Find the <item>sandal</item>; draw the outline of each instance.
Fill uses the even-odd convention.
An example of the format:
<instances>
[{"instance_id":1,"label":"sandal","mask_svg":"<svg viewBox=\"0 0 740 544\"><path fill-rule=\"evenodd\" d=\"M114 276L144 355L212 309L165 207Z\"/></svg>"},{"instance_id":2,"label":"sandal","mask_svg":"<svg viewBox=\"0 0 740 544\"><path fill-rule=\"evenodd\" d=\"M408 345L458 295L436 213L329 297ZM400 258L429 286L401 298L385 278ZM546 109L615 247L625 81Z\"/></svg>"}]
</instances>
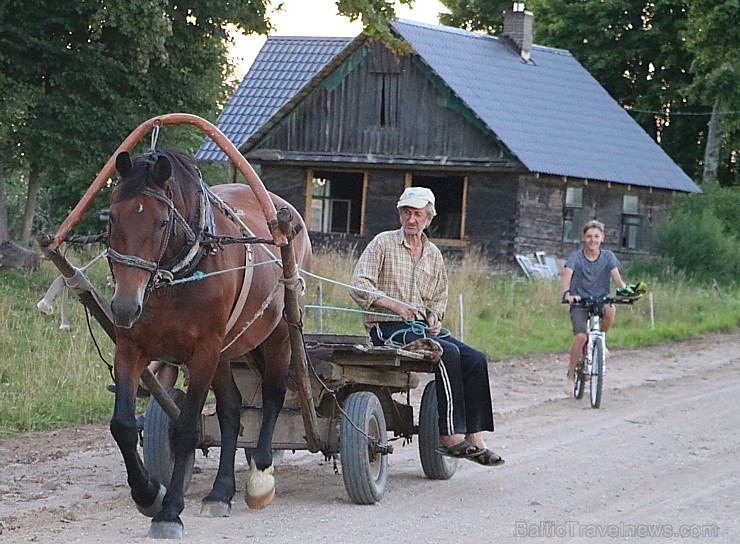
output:
<instances>
[{"instance_id":1,"label":"sandal","mask_svg":"<svg viewBox=\"0 0 740 544\"><path fill-rule=\"evenodd\" d=\"M466 440L461 440L461 441L449 447L440 444L435 450L436 453L444 456L458 459L471 458L482 454L485 451Z\"/></svg>"},{"instance_id":2,"label":"sandal","mask_svg":"<svg viewBox=\"0 0 740 544\"><path fill-rule=\"evenodd\" d=\"M505 462L503 458L491 450L489 449L484 449L474 456L467 458L473 461L484 466L494 467L503 465Z\"/></svg>"}]
</instances>

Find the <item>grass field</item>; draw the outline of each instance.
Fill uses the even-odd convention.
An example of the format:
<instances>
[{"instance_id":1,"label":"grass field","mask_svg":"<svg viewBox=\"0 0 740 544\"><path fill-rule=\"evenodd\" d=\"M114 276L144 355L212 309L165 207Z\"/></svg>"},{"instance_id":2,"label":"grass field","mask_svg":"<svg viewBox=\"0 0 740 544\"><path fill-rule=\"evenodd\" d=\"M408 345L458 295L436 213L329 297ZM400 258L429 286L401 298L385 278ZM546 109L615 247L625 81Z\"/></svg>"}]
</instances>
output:
<instances>
[{"instance_id":1,"label":"grass field","mask_svg":"<svg viewBox=\"0 0 740 544\"><path fill-rule=\"evenodd\" d=\"M55 301L55 312L51 317L43 314L35 307L57 274L52 265L46 261L38 272L30 273L10 271L0 275L0 439L22 431L105 421L112 414L113 396L104 389L112 381L105 361L112 362L114 346L96 322L88 323L83 306L69 295L69 329L60 330L60 300ZM560 303L560 284L554 281L525 281L517 276L488 274L483 258L472 255L450 271L450 297L444 326L457 336L487 353L494 362L511 356L567 350L571 339L567 308ZM639 279L648 283L652 294L653 318L648 296L631 307L619 307L615 327L609 332L609 345L613 347L640 347L716 332L736 332L740 330L740 289L737 285L715 286L692 282L680 276L665 278L631 278L627 269L622 274L628 283ZM305 317L305 331L364 334L361 315L355 311L308 308ZM336 283L310 278L307 283L308 304L355 310L346 288ZM355 261L355 256L329 252L317 254L312 272L333 282L348 283ZM106 287L107 265L102 261L90 269L89 274L94 284L109 297L110 289ZM79 266L86 264L92 255L72 255L71 260Z\"/></svg>"}]
</instances>

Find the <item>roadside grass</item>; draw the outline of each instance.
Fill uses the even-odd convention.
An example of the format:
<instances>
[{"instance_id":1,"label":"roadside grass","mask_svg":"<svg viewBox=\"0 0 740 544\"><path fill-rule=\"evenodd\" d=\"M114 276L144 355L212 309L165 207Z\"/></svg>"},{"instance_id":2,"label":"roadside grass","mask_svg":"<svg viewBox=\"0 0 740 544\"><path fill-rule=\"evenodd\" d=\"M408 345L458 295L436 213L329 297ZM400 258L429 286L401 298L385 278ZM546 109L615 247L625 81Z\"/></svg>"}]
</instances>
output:
<instances>
[{"instance_id":1,"label":"roadside grass","mask_svg":"<svg viewBox=\"0 0 740 544\"><path fill-rule=\"evenodd\" d=\"M59 299L55 303L55 314L46 317L35 307L57 274L51 263L44 262L38 272L7 271L0 275L0 440L19 432L107 421L112 412L114 396L104 389L111 381L107 366L99 357L96 342L104 359L112 364L114 345L95 321L90 324L95 340L91 339L84 309L71 294L69 301L69 330L59 331ZM572 337L567 306L560 304L560 284L555 281L526 281L515 275L489 275L482 255L470 254L463 261L450 264L450 295L444 325L451 333L486 352L493 362L514 356L567 351ZM736 284L714 287L673 274L663 277L631 277L628 269L623 269L623 277L629 282L639 279L647 283L652 294L655 326L651 325L650 302L647 296L632 306L619 306L615 325L609 332L608 345L613 348L638 348L713 333L740 332L740 286ZM342 334L365 334L361 313L327 309L307 308L304 319L304 331ZM307 305L357 310L345 286L309 277L307 281ZM349 283L357 254L323 251L315 255L312 274L343 284ZM110 289L105 287L108 270L103 261L89 270L91 281L109 297ZM70 258L78 267L87 264L95 254L83 252L74 254Z\"/></svg>"}]
</instances>

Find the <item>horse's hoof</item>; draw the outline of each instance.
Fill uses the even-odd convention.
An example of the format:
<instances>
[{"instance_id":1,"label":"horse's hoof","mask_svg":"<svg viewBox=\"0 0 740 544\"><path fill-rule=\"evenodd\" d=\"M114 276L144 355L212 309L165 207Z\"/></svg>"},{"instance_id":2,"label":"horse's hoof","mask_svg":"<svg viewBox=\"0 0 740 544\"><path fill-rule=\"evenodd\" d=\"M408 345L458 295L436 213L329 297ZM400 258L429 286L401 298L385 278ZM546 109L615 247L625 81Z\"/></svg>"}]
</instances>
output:
<instances>
[{"instance_id":1,"label":"horse's hoof","mask_svg":"<svg viewBox=\"0 0 740 544\"><path fill-rule=\"evenodd\" d=\"M156 522L152 521L148 535L149 538L162 539L183 539L184 534L183 525L181 522Z\"/></svg>"},{"instance_id":2,"label":"horse's hoof","mask_svg":"<svg viewBox=\"0 0 740 544\"><path fill-rule=\"evenodd\" d=\"M245 501L250 509L262 509L268 506L273 500L275 493L275 481L273 476L274 468L272 465L261 471L257 470L253 459L252 459L246 485Z\"/></svg>"},{"instance_id":3,"label":"horse's hoof","mask_svg":"<svg viewBox=\"0 0 740 544\"><path fill-rule=\"evenodd\" d=\"M275 494L275 490L274 488L266 494L259 496L255 496L251 495L247 492L245 499L249 508L252 509L263 509L267 507L271 503L274 498Z\"/></svg>"},{"instance_id":4,"label":"horse's hoof","mask_svg":"<svg viewBox=\"0 0 740 544\"><path fill-rule=\"evenodd\" d=\"M216 501L203 501L201 507L199 516L204 517L216 518L223 517L229 517L231 512L231 502L227 503Z\"/></svg>"},{"instance_id":5,"label":"horse's hoof","mask_svg":"<svg viewBox=\"0 0 740 544\"><path fill-rule=\"evenodd\" d=\"M140 513L147 517L154 517L162 508L164 498L166 494L167 490L161 483L160 486L159 491L154 501L151 505L145 507L135 502L137 508Z\"/></svg>"}]
</instances>

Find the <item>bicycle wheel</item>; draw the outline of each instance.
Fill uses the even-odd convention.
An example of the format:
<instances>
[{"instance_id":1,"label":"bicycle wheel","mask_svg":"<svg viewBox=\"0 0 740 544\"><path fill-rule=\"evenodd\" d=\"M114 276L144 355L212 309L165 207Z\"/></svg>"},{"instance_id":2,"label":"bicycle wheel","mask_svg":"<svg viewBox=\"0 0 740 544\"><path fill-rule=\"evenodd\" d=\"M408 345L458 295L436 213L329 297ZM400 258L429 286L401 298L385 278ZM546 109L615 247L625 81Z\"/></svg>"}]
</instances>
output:
<instances>
[{"instance_id":1,"label":"bicycle wheel","mask_svg":"<svg viewBox=\"0 0 740 544\"><path fill-rule=\"evenodd\" d=\"M585 386L585 364L583 356L579 360L575 371L574 378L574 396L576 399L580 399L583 397Z\"/></svg>"},{"instance_id":2,"label":"bicycle wheel","mask_svg":"<svg viewBox=\"0 0 740 544\"><path fill-rule=\"evenodd\" d=\"M602 338L596 338L593 345L593 351L591 383L590 389L591 399L591 404L592 408L600 408L604 375L604 348Z\"/></svg>"}]
</instances>

